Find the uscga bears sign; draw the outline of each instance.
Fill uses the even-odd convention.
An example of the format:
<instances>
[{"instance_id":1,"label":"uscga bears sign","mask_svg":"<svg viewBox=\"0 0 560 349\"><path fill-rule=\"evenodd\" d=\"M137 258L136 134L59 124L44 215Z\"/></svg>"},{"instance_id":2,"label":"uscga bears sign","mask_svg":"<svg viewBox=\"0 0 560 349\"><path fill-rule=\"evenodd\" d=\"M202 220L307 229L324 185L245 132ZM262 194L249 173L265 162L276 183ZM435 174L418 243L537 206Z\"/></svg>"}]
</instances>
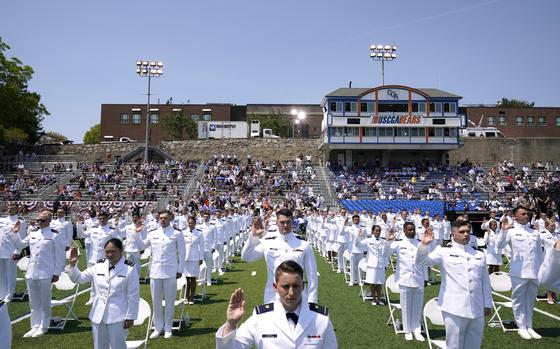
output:
<instances>
[{"instance_id":1,"label":"uscga bears sign","mask_svg":"<svg viewBox=\"0 0 560 349\"><path fill-rule=\"evenodd\" d=\"M393 124L415 124L417 125L421 123L422 118L418 115L377 115L372 117L372 124L386 125Z\"/></svg>"}]
</instances>

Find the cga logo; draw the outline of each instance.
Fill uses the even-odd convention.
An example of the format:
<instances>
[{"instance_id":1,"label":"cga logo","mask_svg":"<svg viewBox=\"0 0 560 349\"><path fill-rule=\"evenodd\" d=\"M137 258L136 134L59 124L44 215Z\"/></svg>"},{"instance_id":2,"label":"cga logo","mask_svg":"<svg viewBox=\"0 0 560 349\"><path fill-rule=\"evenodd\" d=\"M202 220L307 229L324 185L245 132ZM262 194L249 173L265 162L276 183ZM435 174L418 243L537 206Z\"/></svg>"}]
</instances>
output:
<instances>
[{"instance_id":1,"label":"cga logo","mask_svg":"<svg viewBox=\"0 0 560 349\"><path fill-rule=\"evenodd\" d=\"M387 95L391 97L395 100L399 99L399 97L397 93L397 92L394 91L390 89L387 90Z\"/></svg>"},{"instance_id":2,"label":"cga logo","mask_svg":"<svg viewBox=\"0 0 560 349\"><path fill-rule=\"evenodd\" d=\"M212 124L210 126L210 131L216 131L216 125Z\"/></svg>"}]
</instances>

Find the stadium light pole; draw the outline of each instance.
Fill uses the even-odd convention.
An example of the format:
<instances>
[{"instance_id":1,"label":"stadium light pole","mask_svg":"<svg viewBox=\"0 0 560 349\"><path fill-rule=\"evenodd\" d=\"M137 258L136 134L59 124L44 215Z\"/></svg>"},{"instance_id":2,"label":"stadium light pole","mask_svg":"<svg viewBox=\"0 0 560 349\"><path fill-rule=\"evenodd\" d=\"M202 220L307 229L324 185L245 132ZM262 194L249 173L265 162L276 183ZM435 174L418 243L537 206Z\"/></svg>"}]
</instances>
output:
<instances>
[{"instance_id":1,"label":"stadium light pole","mask_svg":"<svg viewBox=\"0 0 560 349\"><path fill-rule=\"evenodd\" d=\"M382 67L382 86L385 86L384 79L384 62L389 61L396 60L397 56L396 52L398 47L390 45L383 45L379 44L377 45L371 45L370 48L371 51L370 56L374 61L381 61Z\"/></svg>"},{"instance_id":2,"label":"stadium light pole","mask_svg":"<svg viewBox=\"0 0 560 349\"><path fill-rule=\"evenodd\" d=\"M299 111L296 109L292 109L291 111L291 115L294 117L293 120L292 138L295 138L295 125L298 124L306 118L306 113L303 111Z\"/></svg>"},{"instance_id":3,"label":"stadium light pole","mask_svg":"<svg viewBox=\"0 0 560 349\"><path fill-rule=\"evenodd\" d=\"M136 63L136 72L138 76L148 78L147 100L146 115L145 144L144 161L148 163L149 132L149 125L150 107L151 85L151 77L158 77L163 75L163 62L159 61L152 61L138 60Z\"/></svg>"}]
</instances>

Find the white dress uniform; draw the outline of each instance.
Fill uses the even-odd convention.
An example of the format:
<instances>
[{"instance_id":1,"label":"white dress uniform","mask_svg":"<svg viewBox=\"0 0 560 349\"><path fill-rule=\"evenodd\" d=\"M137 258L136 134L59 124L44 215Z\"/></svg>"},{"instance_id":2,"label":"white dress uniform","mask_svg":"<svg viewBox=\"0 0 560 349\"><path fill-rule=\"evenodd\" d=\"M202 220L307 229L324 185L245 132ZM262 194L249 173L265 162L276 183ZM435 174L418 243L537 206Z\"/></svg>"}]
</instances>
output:
<instances>
[{"instance_id":1,"label":"white dress uniform","mask_svg":"<svg viewBox=\"0 0 560 349\"><path fill-rule=\"evenodd\" d=\"M276 268L283 262L287 260L292 260L298 263L305 271L309 301L313 303L317 302L318 296L318 285L317 268L313 250L308 242L300 239L292 232L285 235L279 234L276 236L260 239L252 236L248 239L243 248L241 254L241 259L248 262L255 261L264 257L267 267L267 281L264 292L264 303L270 303L275 300L276 294L273 288L274 277Z\"/></svg>"},{"instance_id":2,"label":"white dress uniform","mask_svg":"<svg viewBox=\"0 0 560 349\"><path fill-rule=\"evenodd\" d=\"M95 228L99 226L99 221L97 217L93 217L85 220L84 224L78 224L76 225L77 229L77 233L78 237L82 238L85 236L84 242L86 251L86 259L89 260L92 250L92 246L91 239L86 235L82 236L82 234L81 234L84 230L88 230L92 228Z\"/></svg>"},{"instance_id":3,"label":"white dress uniform","mask_svg":"<svg viewBox=\"0 0 560 349\"><path fill-rule=\"evenodd\" d=\"M203 240L202 231L195 227L192 232L188 227L182 231L184 237L186 253L186 261L184 271L185 277L198 277L200 270L200 263L204 258L204 244Z\"/></svg>"},{"instance_id":4,"label":"white dress uniform","mask_svg":"<svg viewBox=\"0 0 560 349\"><path fill-rule=\"evenodd\" d=\"M326 308L312 303L303 302L296 312L299 318L296 325L286 317L287 313L280 301L255 307L253 314L237 329L225 336L223 334L225 325L220 326L216 334L216 349L238 349L255 347L259 349L276 349L317 348L332 349L337 348L336 336Z\"/></svg>"},{"instance_id":5,"label":"white dress uniform","mask_svg":"<svg viewBox=\"0 0 560 349\"><path fill-rule=\"evenodd\" d=\"M487 247L486 252L486 263L489 265L502 265L503 263L502 253L502 249L496 245L496 240L498 237L499 231L497 233L493 231L489 229L485 232L484 238Z\"/></svg>"},{"instance_id":6,"label":"white dress uniform","mask_svg":"<svg viewBox=\"0 0 560 349\"><path fill-rule=\"evenodd\" d=\"M54 229L58 231L60 235L64 236L66 240L66 247L70 247L72 243L73 239L73 228L72 223L66 220L65 217L59 217L56 219L51 221L50 225L52 229Z\"/></svg>"},{"instance_id":7,"label":"white dress uniform","mask_svg":"<svg viewBox=\"0 0 560 349\"><path fill-rule=\"evenodd\" d=\"M59 276L64 269L65 257L66 236L60 235L49 227L34 230L21 241L17 235L14 241L17 248L21 249L27 246L30 246L30 258L28 267L25 276L29 297L31 328L38 329L47 330L49 326L51 317L51 284L53 275Z\"/></svg>"},{"instance_id":8,"label":"white dress uniform","mask_svg":"<svg viewBox=\"0 0 560 349\"><path fill-rule=\"evenodd\" d=\"M93 340L95 349L125 349L128 331L124 329L124 320L135 320L138 314L139 298L139 277L133 263L125 260L123 256L113 267L107 259L101 259L95 264L81 273L77 267L66 269L71 280L75 283L81 283L91 282L96 291L89 317L92 323Z\"/></svg>"},{"instance_id":9,"label":"white dress uniform","mask_svg":"<svg viewBox=\"0 0 560 349\"><path fill-rule=\"evenodd\" d=\"M455 244L448 247L437 246L430 254L430 246L422 246L418 247L416 262L420 265L431 266L441 263L442 281L438 298L438 304L443 316L446 332L446 348L453 349L477 349L481 347L484 328L484 308L492 308L492 292L484 254L468 245Z\"/></svg>"},{"instance_id":10,"label":"white dress uniform","mask_svg":"<svg viewBox=\"0 0 560 349\"><path fill-rule=\"evenodd\" d=\"M147 229L145 225L144 225L142 230L138 233L136 232L136 228L135 224L129 224L124 227L124 238L125 236L124 245L124 250L128 261L134 264L134 267L137 271L137 273L140 277L141 261L141 253L142 249L136 238L136 234L140 234L141 238L144 239L147 237Z\"/></svg>"},{"instance_id":11,"label":"white dress uniform","mask_svg":"<svg viewBox=\"0 0 560 349\"><path fill-rule=\"evenodd\" d=\"M539 282L548 289L549 289L555 292L560 292L560 250L554 249L554 248L547 252L543 263L540 268L538 278Z\"/></svg>"},{"instance_id":12,"label":"white dress uniform","mask_svg":"<svg viewBox=\"0 0 560 349\"><path fill-rule=\"evenodd\" d=\"M353 224L350 226L345 227L345 231L348 232L348 249L350 256L350 285L359 284L359 274L358 265L360 260L363 256L363 253L365 250L364 246L359 243L359 240L365 239L365 229L359 224ZM364 233L362 237L359 236L360 233Z\"/></svg>"},{"instance_id":13,"label":"white dress uniform","mask_svg":"<svg viewBox=\"0 0 560 349\"><path fill-rule=\"evenodd\" d=\"M223 274L222 270L224 262L224 242L226 242L225 229L225 223L220 219L216 218L212 220L212 222L216 229L216 243L215 241L216 250L218 253L218 257L217 261L216 270L218 271L219 275Z\"/></svg>"},{"instance_id":14,"label":"white dress uniform","mask_svg":"<svg viewBox=\"0 0 560 349\"><path fill-rule=\"evenodd\" d=\"M154 323L155 331L160 333L164 331L170 333L172 330L177 279L177 273L182 273L185 267L185 242L182 232L174 229L171 225L165 228L161 227L155 230L149 231L146 240L141 240L137 235L137 239L139 246L144 249L151 245L152 255L152 260L150 266L150 286L153 305ZM165 313L163 313L162 298L165 297Z\"/></svg>"},{"instance_id":15,"label":"white dress uniform","mask_svg":"<svg viewBox=\"0 0 560 349\"><path fill-rule=\"evenodd\" d=\"M367 264L365 283L381 285L385 283L385 269L388 264L388 253L391 242L382 237L376 238L372 236L371 238L366 238L358 242L368 250L366 266Z\"/></svg>"},{"instance_id":16,"label":"white dress uniform","mask_svg":"<svg viewBox=\"0 0 560 349\"><path fill-rule=\"evenodd\" d=\"M346 217L339 215L334 218L334 222L338 231L337 236L337 250L338 272L340 273L344 272L345 268L343 254L347 248L348 240L348 232L344 228L344 224Z\"/></svg>"},{"instance_id":17,"label":"white dress uniform","mask_svg":"<svg viewBox=\"0 0 560 349\"><path fill-rule=\"evenodd\" d=\"M502 248L507 245L511 246L512 253L512 257L510 261L510 276L512 284L512 306L515 320L519 329L533 328L532 323L533 314L538 288L538 272L543 260L542 244L539 233L527 225L522 225L514 221L514 227L505 231L501 231L496 242L497 246Z\"/></svg>"},{"instance_id":18,"label":"white dress uniform","mask_svg":"<svg viewBox=\"0 0 560 349\"><path fill-rule=\"evenodd\" d=\"M410 239L405 237L403 240L393 240L389 246L388 256L395 252L397 255L397 266L395 272L395 282L399 285L400 295L400 302L402 314L403 326L404 333L420 333L420 323L422 312L424 293L425 267L416 264L416 256L420 241L414 238Z\"/></svg>"},{"instance_id":19,"label":"white dress uniform","mask_svg":"<svg viewBox=\"0 0 560 349\"><path fill-rule=\"evenodd\" d=\"M20 223L19 235L22 240L25 237L27 230L26 222L15 215L2 218L0 218L0 300L11 301L13 295L15 291L17 272L17 262L11 258L14 254L19 255L21 251L14 245L14 242L12 229L14 225L19 219Z\"/></svg>"},{"instance_id":20,"label":"white dress uniform","mask_svg":"<svg viewBox=\"0 0 560 349\"><path fill-rule=\"evenodd\" d=\"M217 230L214 224L210 222L204 222L196 227L202 231L202 235L204 243L204 259L207 268L205 277L205 281L208 286L212 285L211 284L211 278L213 266L213 251L216 246L216 240ZM234 224L233 221L232 219L232 224Z\"/></svg>"},{"instance_id":21,"label":"white dress uniform","mask_svg":"<svg viewBox=\"0 0 560 349\"><path fill-rule=\"evenodd\" d=\"M12 345L12 328L11 321L9 316L7 304L0 298L0 349L11 349Z\"/></svg>"}]
</instances>

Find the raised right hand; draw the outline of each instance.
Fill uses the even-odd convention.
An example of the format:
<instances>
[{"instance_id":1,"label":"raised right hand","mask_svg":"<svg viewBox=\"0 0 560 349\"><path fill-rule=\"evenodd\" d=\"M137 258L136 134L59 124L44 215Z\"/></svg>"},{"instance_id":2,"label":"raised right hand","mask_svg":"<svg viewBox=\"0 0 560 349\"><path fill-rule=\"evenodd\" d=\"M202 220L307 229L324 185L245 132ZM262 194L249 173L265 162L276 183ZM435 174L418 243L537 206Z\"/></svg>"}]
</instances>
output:
<instances>
[{"instance_id":1,"label":"raised right hand","mask_svg":"<svg viewBox=\"0 0 560 349\"><path fill-rule=\"evenodd\" d=\"M70 251L70 253L69 264L73 267L75 267L79 259L79 252L77 247L72 247Z\"/></svg>"},{"instance_id":2,"label":"raised right hand","mask_svg":"<svg viewBox=\"0 0 560 349\"><path fill-rule=\"evenodd\" d=\"M264 229L262 225L262 223L258 217L254 217L253 219L253 223L251 229L251 235L254 237L258 237L258 238L262 237L264 233Z\"/></svg>"},{"instance_id":3,"label":"raised right hand","mask_svg":"<svg viewBox=\"0 0 560 349\"><path fill-rule=\"evenodd\" d=\"M423 245L428 245L434 240L433 235L433 231L430 227L425 230L421 243L422 242Z\"/></svg>"},{"instance_id":4,"label":"raised right hand","mask_svg":"<svg viewBox=\"0 0 560 349\"><path fill-rule=\"evenodd\" d=\"M235 328L240 319L242 318L245 312L245 307L244 292L242 288L237 288L232 294L229 302L226 315L228 324L234 328Z\"/></svg>"}]
</instances>

